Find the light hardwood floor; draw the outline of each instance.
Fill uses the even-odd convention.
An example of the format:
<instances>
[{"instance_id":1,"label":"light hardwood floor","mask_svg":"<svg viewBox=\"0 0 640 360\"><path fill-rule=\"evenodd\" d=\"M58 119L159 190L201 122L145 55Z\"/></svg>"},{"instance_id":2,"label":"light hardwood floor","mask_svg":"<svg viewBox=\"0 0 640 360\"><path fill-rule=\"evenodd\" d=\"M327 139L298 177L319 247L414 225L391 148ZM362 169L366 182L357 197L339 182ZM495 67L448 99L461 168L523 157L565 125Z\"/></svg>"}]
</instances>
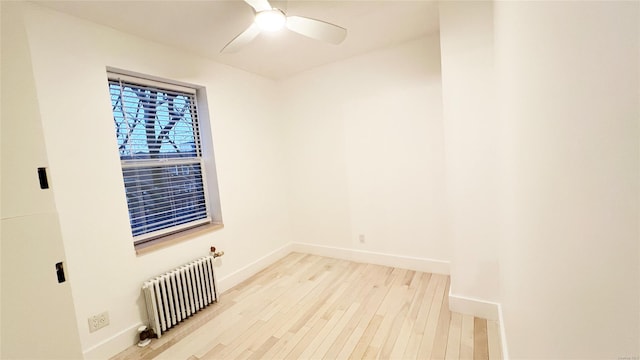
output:
<instances>
[{"instance_id":1,"label":"light hardwood floor","mask_svg":"<svg viewBox=\"0 0 640 360\"><path fill-rule=\"evenodd\" d=\"M115 356L115 360L132 359L351 359L371 358L394 359L501 359L498 324L496 322L450 312L448 306L449 276L433 274L296 253L292 253L244 282L221 295L219 300L167 332L144 348L132 347Z\"/></svg>"}]
</instances>

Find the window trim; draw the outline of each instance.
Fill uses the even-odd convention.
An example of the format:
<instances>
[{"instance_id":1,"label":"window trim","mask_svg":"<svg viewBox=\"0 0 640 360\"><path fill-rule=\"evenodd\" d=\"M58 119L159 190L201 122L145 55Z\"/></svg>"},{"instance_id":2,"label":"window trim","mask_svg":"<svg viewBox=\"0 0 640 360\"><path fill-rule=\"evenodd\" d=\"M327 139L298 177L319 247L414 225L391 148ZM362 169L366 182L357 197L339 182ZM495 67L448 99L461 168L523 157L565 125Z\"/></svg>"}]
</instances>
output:
<instances>
[{"instance_id":1,"label":"window trim","mask_svg":"<svg viewBox=\"0 0 640 360\"><path fill-rule=\"evenodd\" d=\"M206 92L205 87L162 80L156 77L134 74L130 72L107 68L107 82L112 81L127 82L140 85L187 93L194 96L198 125L198 142L200 149L200 154L198 158L182 159L161 159L153 161L147 160L120 160L121 170L159 164L168 165L189 162L200 162L203 191L207 217L171 227L134 236L131 231L132 242L137 252L143 249L157 248L159 244L172 243L178 240L187 239L203 231L220 229L224 227L221 214L220 198L217 177L217 171L210 132L210 121L206 98ZM128 215L129 230L133 231L131 220Z\"/></svg>"},{"instance_id":2,"label":"window trim","mask_svg":"<svg viewBox=\"0 0 640 360\"><path fill-rule=\"evenodd\" d=\"M150 78L143 75L138 76L130 75L111 70L107 71L108 80L123 81L123 82L138 83L136 84L152 87L156 87L197 95L197 87L190 87L170 82L155 80Z\"/></svg>"}]
</instances>

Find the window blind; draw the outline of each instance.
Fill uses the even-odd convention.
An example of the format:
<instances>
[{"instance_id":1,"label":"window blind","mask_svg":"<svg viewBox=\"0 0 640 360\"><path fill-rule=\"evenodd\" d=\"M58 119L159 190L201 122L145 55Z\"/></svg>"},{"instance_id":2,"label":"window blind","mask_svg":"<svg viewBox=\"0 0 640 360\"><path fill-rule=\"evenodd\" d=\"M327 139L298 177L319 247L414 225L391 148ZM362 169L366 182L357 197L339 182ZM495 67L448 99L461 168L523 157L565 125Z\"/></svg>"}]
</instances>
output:
<instances>
[{"instance_id":1,"label":"window blind","mask_svg":"<svg viewBox=\"0 0 640 360\"><path fill-rule=\"evenodd\" d=\"M196 90L140 79L134 82L130 77L109 74L109 85L116 137L119 151L132 232L136 244L211 221L208 205L196 104Z\"/></svg>"}]
</instances>

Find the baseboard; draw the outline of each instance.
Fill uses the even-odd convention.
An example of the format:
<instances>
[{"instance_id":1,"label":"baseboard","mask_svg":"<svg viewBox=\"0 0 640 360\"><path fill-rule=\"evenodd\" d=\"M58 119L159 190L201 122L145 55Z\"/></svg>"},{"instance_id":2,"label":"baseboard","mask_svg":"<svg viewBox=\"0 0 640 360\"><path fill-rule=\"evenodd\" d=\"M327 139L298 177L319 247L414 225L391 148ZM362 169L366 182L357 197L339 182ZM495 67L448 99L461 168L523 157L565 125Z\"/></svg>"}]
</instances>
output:
<instances>
[{"instance_id":1,"label":"baseboard","mask_svg":"<svg viewBox=\"0 0 640 360\"><path fill-rule=\"evenodd\" d=\"M229 289L239 284L280 259L292 252L292 244L290 243L281 247L236 271L222 278L218 279L216 283L220 294Z\"/></svg>"},{"instance_id":2,"label":"baseboard","mask_svg":"<svg viewBox=\"0 0 640 360\"><path fill-rule=\"evenodd\" d=\"M500 303L492 302L452 294L450 289L449 294L449 307L451 311L491 320L498 321L500 332L501 347L503 360L509 360L506 335L503 315L502 311L502 307Z\"/></svg>"},{"instance_id":3,"label":"baseboard","mask_svg":"<svg viewBox=\"0 0 640 360\"><path fill-rule=\"evenodd\" d=\"M358 250L343 248L323 246L303 243L292 243L292 251L342 259L351 261L381 265L406 269L448 275L449 273L449 262L445 261L423 258L405 256L388 254Z\"/></svg>"},{"instance_id":4,"label":"baseboard","mask_svg":"<svg viewBox=\"0 0 640 360\"><path fill-rule=\"evenodd\" d=\"M449 295L449 306L450 310L459 313L487 319L490 320L499 320L499 303L491 302L462 296L453 294L450 288Z\"/></svg>"},{"instance_id":5,"label":"baseboard","mask_svg":"<svg viewBox=\"0 0 640 360\"><path fill-rule=\"evenodd\" d=\"M144 324L141 323L130 326L129 328L123 330L111 337L97 344L90 348L83 351L83 359L107 359L119 353L134 344L138 334L138 328Z\"/></svg>"}]
</instances>

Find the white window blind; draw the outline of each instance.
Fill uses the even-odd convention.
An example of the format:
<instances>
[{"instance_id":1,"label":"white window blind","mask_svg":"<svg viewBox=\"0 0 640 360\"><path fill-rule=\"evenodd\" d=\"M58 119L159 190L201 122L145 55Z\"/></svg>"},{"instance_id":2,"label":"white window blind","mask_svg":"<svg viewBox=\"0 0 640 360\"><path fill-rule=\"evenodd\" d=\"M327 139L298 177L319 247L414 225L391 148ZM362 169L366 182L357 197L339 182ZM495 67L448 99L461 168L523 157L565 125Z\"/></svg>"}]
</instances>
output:
<instances>
[{"instance_id":1,"label":"white window blind","mask_svg":"<svg viewBox=\"0 0 640 360\"><path fill-rule=\"evenodd\" d=\"M199 132L196 93L194 89L109 73L109 85L115 130L120 157L131 226L134 242L138 244L172 233L211 222L207 196L204 166Z\"/></svg>"}]
</instances>

